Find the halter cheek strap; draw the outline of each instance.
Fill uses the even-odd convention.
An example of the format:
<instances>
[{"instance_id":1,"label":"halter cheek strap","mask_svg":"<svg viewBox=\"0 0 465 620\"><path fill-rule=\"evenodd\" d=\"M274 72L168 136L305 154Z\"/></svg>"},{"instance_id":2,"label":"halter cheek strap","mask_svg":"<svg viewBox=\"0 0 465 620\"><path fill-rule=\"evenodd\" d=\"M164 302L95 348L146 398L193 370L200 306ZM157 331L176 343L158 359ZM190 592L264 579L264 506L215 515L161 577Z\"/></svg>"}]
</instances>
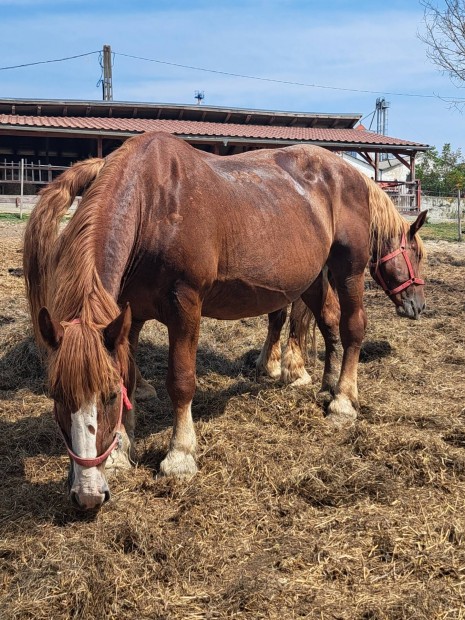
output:
<instances>
[{"instance_id":1,"label":"halter cheek strap","mask_svg":"<svg viewBox=\"0 0 465 620\"><path fill-rule=\"evenodd\" d=\"M102 454L94 458L83 458L77 455L69 446L66 438L61 430L59 423L58 426L64 441L66 449L71 459L77 464L87 468L99 466L106 460L114 449L118 447L121 447L122 437L120 429L121 427L123 411L123 406L128 410L132 410L132 405L128 397L126 386L125 388L122 378L121 380L121 397L119 415L114 438L107 450ZM55 417L58 424L56 408L54 409Z\"/></svg>"},{"instance_id":2,"label":"halter cheek strap","mask_svg":"<svg viewBox=\"0 0 465 620\"><path fill-rule=\"evenodd\" d=\"M388 296L392 296L407 288L413 284L424 285L425 281L415 275L411 261L406 250L406 245L407 247L405 232L402 235L400 248L375 261L371 261L371 265L374 270L375 278L381 286ZM379 266L400 254L402 254L407 266L409 274L409 278L403 283L393 289L389 289L380 271Z\"/></svg>"}]
</instances>

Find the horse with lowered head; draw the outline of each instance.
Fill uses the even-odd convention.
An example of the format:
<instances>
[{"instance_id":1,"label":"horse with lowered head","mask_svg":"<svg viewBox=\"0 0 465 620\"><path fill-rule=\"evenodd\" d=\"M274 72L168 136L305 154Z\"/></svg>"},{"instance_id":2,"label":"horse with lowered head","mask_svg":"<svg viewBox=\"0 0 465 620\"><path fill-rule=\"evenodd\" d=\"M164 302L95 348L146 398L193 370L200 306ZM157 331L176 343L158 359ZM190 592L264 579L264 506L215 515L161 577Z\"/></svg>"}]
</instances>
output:
<instances>
[{"instance_id":1,"label":"horse with lowered head","mask_svg":"<svg viewBox=\"0 0 465 620\"><path fill-rule=\"evenodd\" d=\"M354 417L357 404L357 364L366 322L363 304L364 270L370 256L378 257L385 248L398 249L403 242L415 266L421 261L422 247L415 230L409 229L383 191L336 155L322 148L302 145L221 157L198 151L181 140L164 133L149 133L129 139L105 160L95 159L78 163L45 188L27 224L24 248L24 266L30 310L36 338L46 349L49 385L56 417L71 459L70 493L73 503L84 509L98 508L109 496L104 464L118 443L121 426L133 437L133 411L130 404L136 379L133 357L141 328L146 320L155 319L167 325L169 340L167 387L175 413L170 448L159 469L165 475L190 475L196 472L196 439L190 408L195 390L195 362L201 316L234 319L274 312L299 298L311 303L313 286L326 264L332 272L341 307L340 330L344 353L341 372L328 411L330 421ZM82 202L60 235L57 225L76 195L83 192ZM424 304L422 283L412 283L412 301L419 315Z\"/></svg>"}]
</instances>

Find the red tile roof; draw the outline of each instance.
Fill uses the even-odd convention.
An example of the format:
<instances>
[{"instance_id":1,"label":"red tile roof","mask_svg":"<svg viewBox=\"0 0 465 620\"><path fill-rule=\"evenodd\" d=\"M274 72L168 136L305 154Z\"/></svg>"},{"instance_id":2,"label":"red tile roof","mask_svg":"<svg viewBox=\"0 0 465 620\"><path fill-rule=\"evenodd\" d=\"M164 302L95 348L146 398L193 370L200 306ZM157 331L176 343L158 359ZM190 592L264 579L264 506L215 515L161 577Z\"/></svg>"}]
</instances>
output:
<instances>
[{"instance_id":1,"label":"red tile roof","mask_svg":"<svg viewBox=\"0 0 465 620\"><path fill-rule=\"evenodd\" d=\"M76 131L80 133L87 131L95 131L113 133L141 133L149 131L165 131L172 134L193 137L243 138L266 140L300 141L349 144L384 145L412 147L418 146L423 149L426 145L381 135L368 131L364 128L346 129L313 128L305 127L234 124L181 120L122 118L84 117L31 116L0 114L0 127L25 127Z\"/></svg>"}]
</instances>

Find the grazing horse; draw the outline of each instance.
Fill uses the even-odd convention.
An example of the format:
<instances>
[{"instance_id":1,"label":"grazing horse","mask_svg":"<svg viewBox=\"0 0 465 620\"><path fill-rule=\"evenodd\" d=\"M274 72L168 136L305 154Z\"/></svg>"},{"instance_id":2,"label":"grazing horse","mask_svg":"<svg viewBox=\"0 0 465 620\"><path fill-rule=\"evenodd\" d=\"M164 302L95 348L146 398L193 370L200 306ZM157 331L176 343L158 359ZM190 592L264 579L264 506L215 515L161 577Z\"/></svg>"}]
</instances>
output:
<instances>
[{"instance_id":1,"label":"grazing horse","mask_svg":"<svg viewBox=\"0 0 465 620\"><path fill-rule=\"evenodd\" d=\"M339 334L340 308L334 285L325 267L312 285L305 304L301 298L292 303L289 319L289 332L283 355L281 355L280 334L287 317L287 307L269 314L268 333L266 339L256 363L257 376L263 373L274 379L279 379L284 383L299 386L313 382L305 368L308 330L314 317L325 342L325 362L322 383L319 394L320 399L324 402L330 402L336 391L339 377L339 351L340 347ZM398 315L418 320L424 306L423 295L424 280L419 277L424 250L422 242L417 233L425 221L427 210L420 213L414 223L404 222L405 236L396 250L391 249L397 245L396 239L384 247L381 256L373 255L370 264L370 272L373 278L384 290L394 304Z\"/></svg>"},{"instance_id":2,"label":"grazing horse","mask_svg":"<svg viewBox=\"0 0 465 620\"><path fill-rule=\"evenodd\" d=\"M327 264L333 276L341 307L340 330L344 351L342 369L328 415L336 419L354 415L357 399L357 364L366 326L363 303L364 271L369 258L393 241L400 246L405 225L383 191L338 156L319 147L299 145L281 149L255 151L224 158L196 150L181 139L162 133L148 133L130 139L104 160L96 159L75 164L45 189L27 225L24 247L24 266L29 304L35 333L47 352L50 393L54 400L55 415L71 458L70 493L73 503L84 509L98 508L110 495L103 467L110 451L117 445L121 424L133 437L133 411L129 410L136 377L133 355L143 323L153 318L167 325L169 340L167 388L175 412L170 448L160 467L162 474L182 476L196 473L196 438L190 409L196 385L195 364L201 315L221 319L235 319L275 312L301 297L310 304L312 287ZM57 234L58 223L78 192L84 192L78 209L61 234ZM418 313L424 305L420 291L414 298Z\"/></svg>"}]
</instances>

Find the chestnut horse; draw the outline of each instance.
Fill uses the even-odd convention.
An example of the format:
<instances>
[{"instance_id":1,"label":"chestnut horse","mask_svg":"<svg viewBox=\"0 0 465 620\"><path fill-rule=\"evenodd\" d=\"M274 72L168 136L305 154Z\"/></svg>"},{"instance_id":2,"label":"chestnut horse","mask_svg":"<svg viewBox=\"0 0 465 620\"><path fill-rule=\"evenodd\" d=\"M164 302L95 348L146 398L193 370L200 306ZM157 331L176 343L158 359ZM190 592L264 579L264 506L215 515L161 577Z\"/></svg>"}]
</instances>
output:
<instances>
[{"instance_id":1,"label":"chestnut horse","mask_svg":"<svg viewBox=\"0 0 465 620\"><path fill-rule=\"evenodd\" d=\"M307 338L312 319L319 328L325 343L325 360L322 384L318 395L320 401L329 403L334 395L338 384L340 363L339 354L340 347L339 334L340 306L334 285L325 267L311 287L311 296L307 297L307 305L301 298L292 303L289 319L289 332L283 355L281 355L280 335L287 317L287 307L269 314L268 334L256 363L257 376L264 374L274 379L280 379L283 383L298 386L310 384L312 380L304 367L307 356ZM398 316L418 320L423 308L418 303L418 287L424 287L424 281L417 277L421 270L420 261L424 254L423 246L417 233L426 219L427 211L420 213L415 221L410 225L405 222L407 244L393 251L388 243L383 251L383 256L377 258L373 256L370 262L370 271L373 278L384 290L396 307Z\"/></svg>"},{"instance_id":2,"label":"chestnut horse","mask_svg":"<svg viewBox=\"0 0 465 620\"><path fill-rule=\"evenodd\" d=\"M153 318L167 325L169 340L167 387L175 413L170 449L159 467L164 475L190 475L196 472L196 438L190 409L195 389L195 362L201 316L234 319L274 312L300 297L306 301L312 297L312 285L327 264L334 278L341 308L340 329L344 353L340 375L328 413L333 419L353 417L357 403L357 363L366 325L363 304L364 270L369 258L388 244L399 246L406 226L384 192L338 156L318 147L299 145L281 149L255 151L224 158L196 150L183 141L165 133L148 133L129 139L105 160L95 159L78 163L45 188L28 222L24 245L24 266L30 310L36 338L46 349L49 385L57 420L71 458L70 493L73 503L84 509L98 508L110 495L104 469L109 452L118 444L120 426L133 438L133 415L129 408L135 382L134 352L143 323ZM58 224L76 194L85 190L76 213L59 236ZM419 313L424 304L420 285L414 299ZM417 252L416 239L408 239L409 252Z\"/></svg>"}]
</instances>

